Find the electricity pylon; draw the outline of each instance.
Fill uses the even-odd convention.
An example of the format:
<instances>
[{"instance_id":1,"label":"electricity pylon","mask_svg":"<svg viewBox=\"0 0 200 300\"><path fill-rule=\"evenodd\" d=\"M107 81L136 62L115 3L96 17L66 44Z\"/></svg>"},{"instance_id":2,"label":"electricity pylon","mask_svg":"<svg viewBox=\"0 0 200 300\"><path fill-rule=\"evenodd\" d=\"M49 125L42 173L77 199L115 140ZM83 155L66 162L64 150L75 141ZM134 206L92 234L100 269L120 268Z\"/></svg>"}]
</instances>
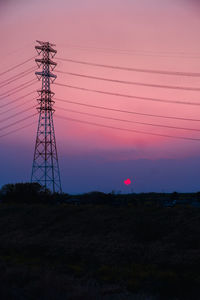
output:
<instances>
[{"instance_id":1,"label":"electricity pylon","mask_svg":"<svg viewBox=\"0 0 200 300\"><path fill-rule=\"evenodd\" d=\"M38 45L34 46L37 51L38 55L42 54L41 58L35 58L38 68L42 67L42 71L35 72L35 73L39 81L42 79L42 89L37 91L39 95L39 99L37 99L39 105L37 108L39 114L39 118L36 139L32 169L31 182L36 182L44 186L45 190L49 190L52 192L62 192L61 187L60 173L59 168L57 151L56 144L55 133L53 119L53 114L55 110L53 108L54 101L52 99L55 94L51 91L50 84L53 83L57 76L52 73L57 64L52 60L55 55L58 52L52 47L56 46L47 42L37 41Z\"/></svg>"}]
</instances>

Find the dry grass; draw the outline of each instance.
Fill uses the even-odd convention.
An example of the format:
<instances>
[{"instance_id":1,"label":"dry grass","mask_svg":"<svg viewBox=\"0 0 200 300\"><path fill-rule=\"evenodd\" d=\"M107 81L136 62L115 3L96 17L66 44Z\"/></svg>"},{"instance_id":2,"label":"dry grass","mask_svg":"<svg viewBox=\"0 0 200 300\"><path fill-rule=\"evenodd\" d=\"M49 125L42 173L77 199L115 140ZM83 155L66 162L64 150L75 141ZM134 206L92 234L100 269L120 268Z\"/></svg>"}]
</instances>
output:
<instances>
[{"instance_id":1,"label":"dry grass","mask_svg":"<svg viewBox=\"0 0 200 300\"><path fill-rule=\"evenodd\" d=\"M200 292L200 278L199 274L200 264L200 210L184 207L170 209L166 208L138 206L114 207L85 205L81 206L63 205L13 205L0 204L0 299L8 299L67 300L124 299L143 300L166 299L195 299L195 295Z\"/></svg>"}]
</instances>

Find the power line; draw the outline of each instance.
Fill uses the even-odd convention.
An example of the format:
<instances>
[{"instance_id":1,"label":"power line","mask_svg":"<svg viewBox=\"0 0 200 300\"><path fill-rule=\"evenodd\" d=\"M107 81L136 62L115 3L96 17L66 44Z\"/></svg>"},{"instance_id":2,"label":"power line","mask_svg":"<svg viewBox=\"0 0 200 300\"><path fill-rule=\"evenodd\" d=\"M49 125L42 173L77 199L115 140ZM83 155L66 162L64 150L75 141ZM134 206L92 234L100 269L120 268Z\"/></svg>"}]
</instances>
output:
<instances>
[{"instance_id":1,"label":"power line","mask_svg":"<svg viewBox=\"0 0 200 300\"><path fill-rule=\"evenodd\" d=\"M103 106L99 106L95 105L87 104L84 103L67 100L64 99L54 98L57 101L59 101L73 104L78 105L89 107L106 110L111 111L119 112L124 113L138 115L152 117L161 118L177 120L186 121L191 121L200 122L200 119L182 118L183 117L168 116L152 114L143 113L132 111L123 110L119 109L110 108Z\"/></svg>"},{"instance_id":2,"label":"power line","mask_svg":"<svg viewBox=\"0 0 200 300\"><path fill-rule=\"evenodd\" d=\"M35 68L36 67L32 67L27 70L13 76L8 79L3 81L4 82L0 82L0 88L1 88L17 80L22 78L31 73L32 73L32 72Z\"/></svg>"},{"instance_id":3,"label":"power line","mask_svg":"<svg viewBox=\"0 0 200 300\"><path fill-rule=\"evenodd\" d=\"M95 126L107 128L119 130L128 132L132 132L136 133L143 134L151 135L164 137L176 139L187 140L196 141L200 141L200 139L196 138L191 138L179 136L174 136L162 134L154 133L143 131L136 130L132 129L128 129L117 127L107 125L99 124L97 123L80 120L75 119L62 116L58 115L55 116L62 119L70 120L69 121L77 122L90 125L94 125Z\"/></svg>"},{"instance_id":4,"label":"power line","mask_svg":"<svg viewBox=\"0 0 200 300\"><path fill-rule=\"evenodd\" d=\"M12 95L19 92L20 91L26 89L26 88L31 86L37 82L38 81L32 80L30 81L28 81L33 83L27 84L28 82L27 82L21 85L21 88L18 87L18 90L11 92L12 93L6 92L9 94L6 94L0 98L0 100L3 100L4 98Z\"/></svg>"},{"instance_id":5,"label":"power line","mask_svg":"<svg viewBox=\"0 0 200 300\"><path fill-rule=\"evenodd\" d=\"M19 104L13 107L12 107L9 109L5 111L0 112L0 115L4 115L11 111L16 109L20 107L26 105L24 104L29 104L30 100L29 103L26 99L26 101ZM34 98L30 101L37 99L37 96L36 98Z\"/></svg>"},{"instance_id":6,"label":"power line","mask_svg":"<svg viewBox=\"0 0 200 300\"><path fill-rule=\"evenodd\" d=\"M69 72L68 72L57 70L58 73L60 73L83 78L93 79L110 82L125 84L132 85L143 86L148 87L152 87L168 89L173 89L191 91L200 91L200 88L188 87L174 86L166 85L152 84L137 82L120 80L107 78L94 76Z\"/></svg>"},{"instance_id":7,"label":"power line","mask_svg":"<svg viewBox=\"0 0 200 300\"><path fill-rule=\"evenodd\" d=\"M130 50L124 49L120 49L104 47L83 46L78 45L62 44L61 46L78 49L85 50L95 50L99 52L108 53L116 53L132 55L143 56L165 57L174 58L172 57L179 58L191 58L198 59L200 58L199 53L188 53L181 51L177 52L161 51L157 52L153 51L139 50L134 49Z\"/></svg>"},{"instance_id":8,"label":"power line","mask_svg":"<svg viewBox=\"0 0 200 300\"><path fill-rule=\"evenodd\" d=\"M155 127L166 128L174 129L183 130L193 131L200 132L200 129L192 128L180 127L167 125L163 125L151 123L137 121L127 120L119 118L115 118L111 117L103 116L96 114L84 112L76 111L77 110L68 109L57 107L57 109L60 109L64 111L67 111L76 113L90 116L95 117L111 120L119 121L124 122L138 124L151 126Z\"/></svg>"},{"instance_id":9,"label":"power line","mask_svg":"<svg viewBox=\"0 0 200 300\"><path fill-rule=\"evenodd\" d=\"M196 77L200 77L200 73L194 72L184 72L176 71L158 70L149 69L135 68L125 67L109 65L96 63L89 62L76 60L63 58L56 58L61 61L65 61L78 64L88 65L96 67L99 67L112 69L128 71L144 73L156 74L165 75L179 76Z\"/></svg>"},{"instance_id":10,"label":"power line","mask_svg":"<svg viewBox=\"0 0 200 300\"><path fill-rule=\"evenodd\" d=\"M61 86L74 89L78 89L78 90L94 92L96 93L103 94L120 97L123 97L131 99L136 99L144 101L150 101L157 102L174 104L189 105L196 106L200 106L200 103L193 102L179 101L175 101L162 99L146 97L143 97L131 95L116 93L103 91L101 90L90 89L81 87L75 86L59 83L55 83L55 85Z\"/></svg>"},{"instance_id":11,"label":"power line","mask_svg":"<svg viewBox=\"0 0 200 300\"><path fill-rule=\"evenodd\" d=\"M8 94L9 93L14 91L20 88L25 86L31 82L35 81L32 79L28 81L26 81L26 82L19 85L13 88L8 91L3 92L5 93L0 94L0 97L4 97L3 96Z\"/></svg>"},{"instance_id":12,"label":"power line","mask_svg":"<svg viewBox=\"0 0 200 300\"><path fill-rule=\"evenodd\" d=\"M8 128L13 126L14 125L15 125L24 121L28 119L33 116L37 115L37 113L33 114L22 119L16 121L10 124L0 128L0 131Z\"/></svg>"},{"instance_id":13,"label":"power line","mask_svg":"<svg viewBox=\"0 0 200 300\"><path fill-rule=\"evenodd\" d=\"M23 113L31 110L37 106L37 105L30 107L26 109L20 111L14 114L3 119L0 119L0 123L4 122L18 115L23 114Z\"/></svg>"},{"instance_id":14,"label":"power line","mask_svg":"<svg viewBox=\"0 0 200 300\"><path fill-rule=\"evenodd\" d=\"M30 43L25 43L25 45L17 48L16 49L9 52L6 52L6 55L3 56L3 59L14 54L18 52L23 52L20 50L23 50L30 46L31 44L32 46L32 41L31 43L29 42Z\"/></svg>"},{"instance_id":15,"label":"power line","mask_svg":"<svg viewBox=\"0 0 200 300\"><path fill-rule=\"evenodd\" d=\"M36 124L36 122L32 122L30 123L25 125L14 130L8 132L2 135L0 135L0 138L4 137L11 134L26 128L32 126L30 125Z\"/></svg>"},{"instance_id":16,"label":"power line","mask_svg":"<svg viewBox=\"0 0 200 300\"><path fill-rule=\"evenodd\" d=\"M35 93L35 91L31 91L33 92L30 92L25 95L19 97L15 99L4 104L0 106L0 108L3 108L13 103L17 102L22 99L23 99L28 96L34 93Z\"/></svg>"},{"instance_id":17,"label":"power line","mask_svg":"<svg viewBox=\"0 0 200 300\"><path fill-rule=\"evenodd\" d=\"M30 61L34 58L36 57L34 56L30 58L12 67L8 69L1 73L0 72L0 76L1 76L19 67L25 64Z\"/></svg>"}]
</instances>

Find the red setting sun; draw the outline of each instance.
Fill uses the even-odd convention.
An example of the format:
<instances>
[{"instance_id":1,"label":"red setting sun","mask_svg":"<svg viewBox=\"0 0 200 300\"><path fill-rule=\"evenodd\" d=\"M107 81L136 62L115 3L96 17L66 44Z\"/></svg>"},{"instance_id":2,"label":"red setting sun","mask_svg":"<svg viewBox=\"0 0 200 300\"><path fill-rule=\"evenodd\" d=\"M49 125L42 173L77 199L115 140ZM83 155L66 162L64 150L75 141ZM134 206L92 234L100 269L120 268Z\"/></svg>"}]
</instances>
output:
<instances>
[{"instance_id":1,"label":"red setting sun","mask_svg":"<svg viewBox=\"0 0 200 300\"><path fill-rule=\"evenodd\" d=\"M125 186L126 185L130 185L131 184L131 180L129 178L125 180L124 181Z\"/></svg>"}]
</instances>

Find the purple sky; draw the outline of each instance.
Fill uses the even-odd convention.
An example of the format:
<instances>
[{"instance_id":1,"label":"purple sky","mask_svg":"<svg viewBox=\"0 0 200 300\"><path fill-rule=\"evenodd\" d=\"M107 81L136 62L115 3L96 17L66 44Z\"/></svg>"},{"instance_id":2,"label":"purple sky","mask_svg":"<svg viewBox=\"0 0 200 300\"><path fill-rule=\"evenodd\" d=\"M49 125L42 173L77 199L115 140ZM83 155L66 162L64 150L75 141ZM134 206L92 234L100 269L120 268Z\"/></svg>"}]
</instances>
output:
<instances>
[{"instance_id":1,"label":"purple sky","mask_svg":"<svg viewBox=\"0 0 200 300\"><path fill-rule=\"evenodd\" d=\"M2 72L12 66L34 55L35 39L48 40L55 43L60 57L128 67L189 72L200 72L200 43L199 39L200 17L200 6L198 1L176 0L122 0L89 0L83 1L79 0L67 1L11 0L9 1L0 1L0 29L1 45L0 52ZM200 160L200 141L179 140L161 137L102 128L63 120L56 118L56 114L106 125L154 133L200 139L200 132L154 127L138 124L133 124L101 119L62 111L62 108L71 109L132 121L147 122L162 125L200 129L199 122L193 122L162 119L104 111L56 102L55 125L63 190L72 193L96 190L109 192L112 190L128 192L132 191L141 192L158 191L173 192L174 190L187 192L200 190L200 182L198 177ZM142 101L67 89L55 85L51 88L59 98L118 109L161 115L199 119L200 107L194 106ZM35 116L35 125L0 139L0 186L6 183L26 181L30 180L37 121ZM125 85L75 77L58 73L57 82L89 88L145 97L168 99L174 101L199 102L199 92ZM93 67L57 61L59 70L96 76L155 84L199 87L199 78L168 76L102 69ZM0 109L0 129L1 128L31 113L28 112L7 121L1 121L7 116L19 112L22 108L7 112L13 105ZM15 95L6 97L0 101L1 105L41 86L39 82L34 86ZM0 94L34 77L34 73L0 89ZM13 75L35 65L34 60L25 66L0 77L0 83ZM23 109L36 105L35 94L20 101L28 100ZM130 177L134 183L129 187L123 186L123 180ZM15 128L0 130L3 134Z\"/></svg>"}]
</instances>

